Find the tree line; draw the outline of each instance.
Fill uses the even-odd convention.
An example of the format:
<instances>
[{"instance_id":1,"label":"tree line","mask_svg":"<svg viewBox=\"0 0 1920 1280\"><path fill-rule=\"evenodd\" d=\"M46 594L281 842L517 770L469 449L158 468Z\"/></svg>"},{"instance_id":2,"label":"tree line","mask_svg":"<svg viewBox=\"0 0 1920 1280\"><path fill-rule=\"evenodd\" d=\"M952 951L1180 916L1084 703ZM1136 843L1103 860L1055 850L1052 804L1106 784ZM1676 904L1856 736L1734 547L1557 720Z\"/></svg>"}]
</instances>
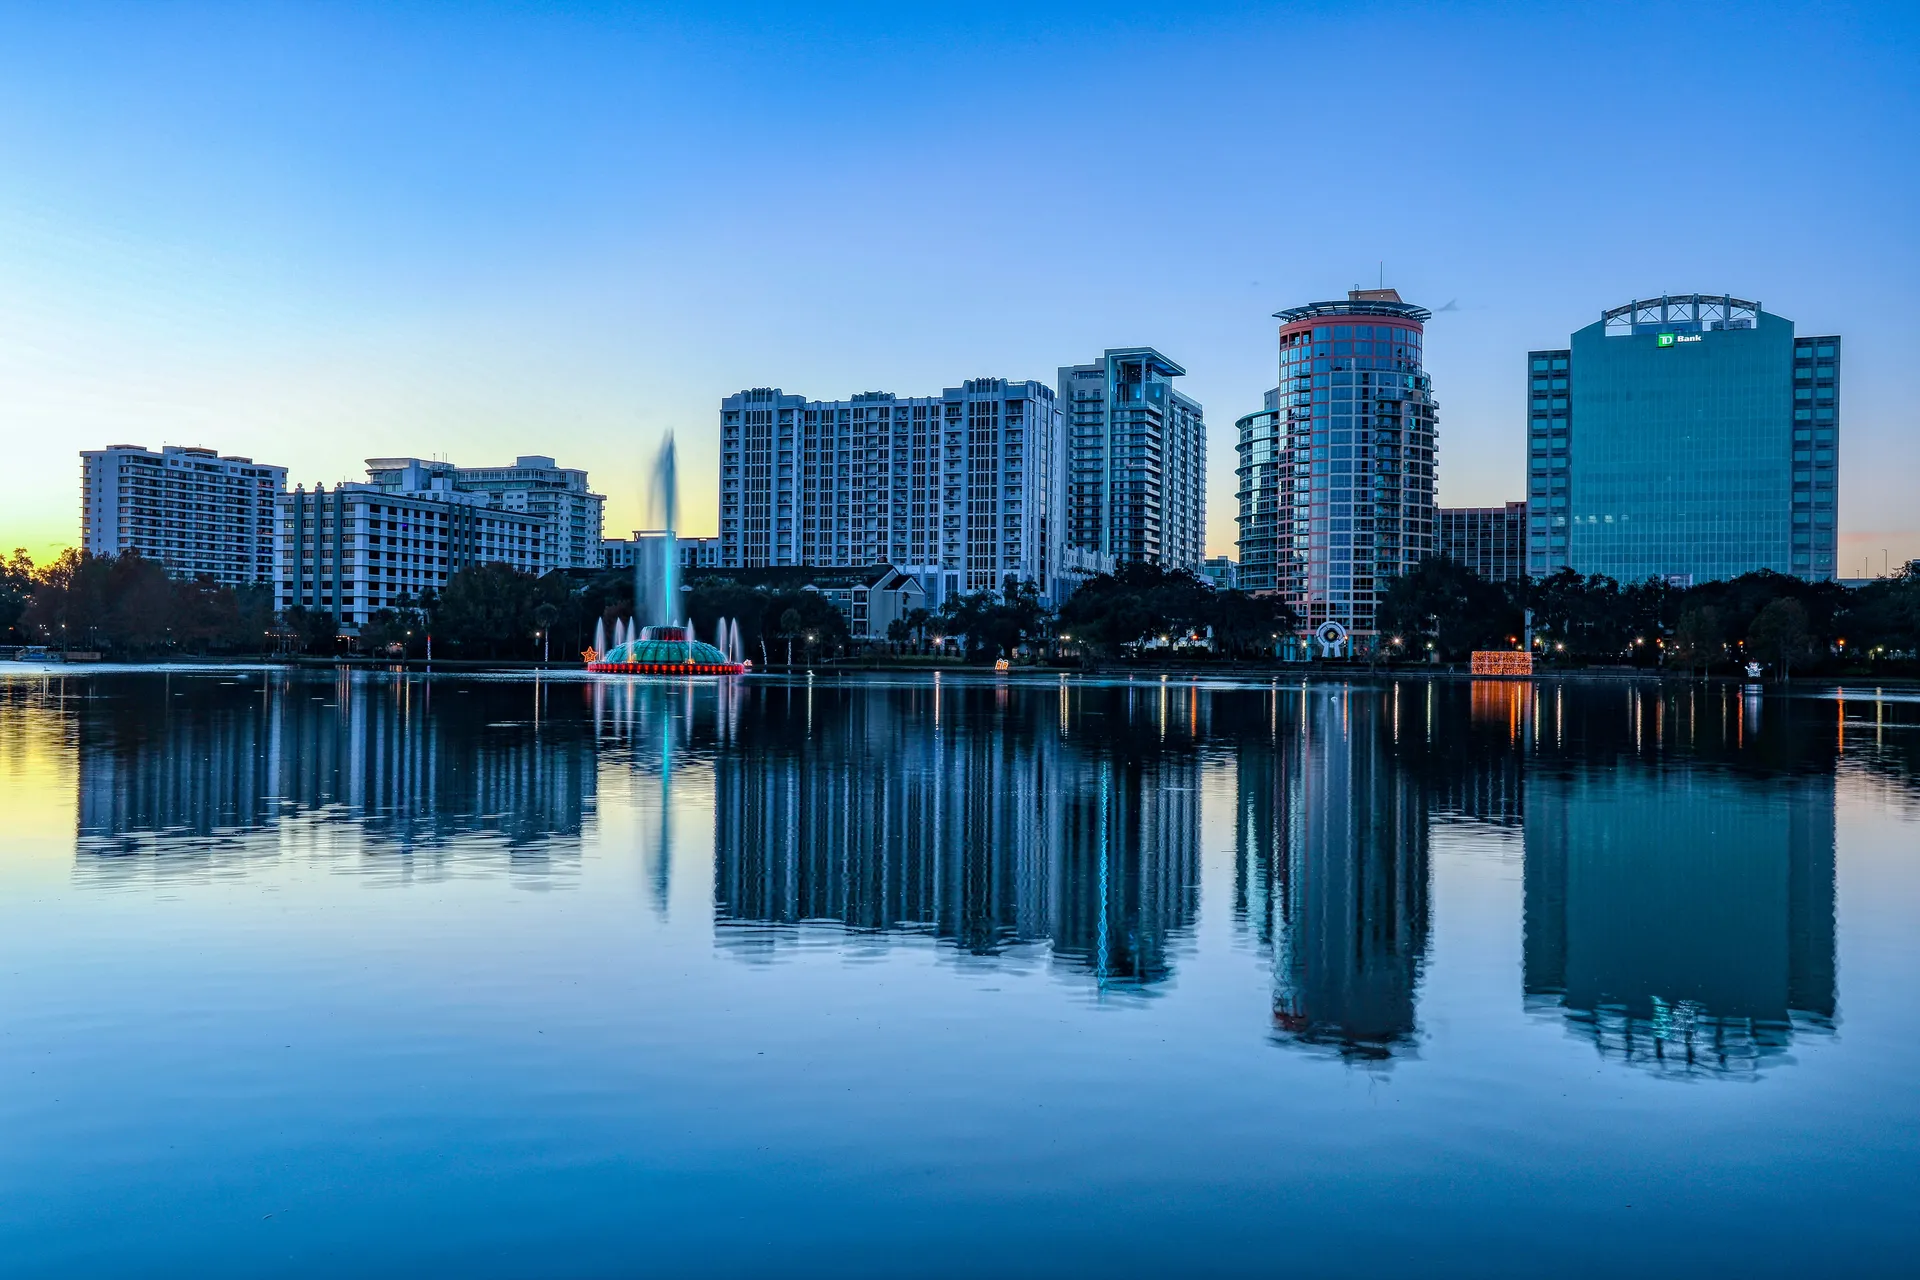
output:
<instances>
[{"instance_id":1,"label":"tree line","mask_svg":"<svg viewBox=\"0 0 1920 1280\"><path fill-rule=\"evenodd\" d=\"M1544 579L1496 583L1445 557L1433 557L1390 583L1380 607L1381 660L1460 660L1476 649L1511 649L1523 644L1530 610L1536 657L1549 664L1625 664L1705 672L1759 661L1781 673L1847 661L1920 656L1920 574L1914 568L1856 589L1766 572L1688 587L1653 579L1627 584L1566 570ZM161 564L131 553L105 558L70 549L48 565L37 567L23 550L0 560L0 639L13 644L46 644L128 657L289 651L421 657L431 634L438 657L574 661L591 645L596 624L634 616L633 578L629 572L530 575L497 563L456 572L445 588L374 613L349 642L329 611L292 608L276 616L269 585L236 587L170 578ZM1111 574L1089 577L1057 611L1044 607L1034 583L1009 580L1002 589L955 596L940 609L916 609L887 628L885 646L896 653L941 649L980 662L1053 646L1106 657L1162 651L1264 659L1300 622L1278 598L1216 588L1188 573L1132 563ZM765 664L846 654L853 645L846 618L822 592L806 589L806 570L691 573L683 589L681 615L702 639L713 640L721 617L738 627L747 656Z\"/></svg>"},{"instance_id":2,"label":"tree line","mask_svg":"<svg viewBox=\"0 0 1920 1280\"><path fill-rule=\"evenodd\" d=\"M1913 658L1920 649L1920 575L1912 570L1853 589L1766 571L1684 587L1655 578L1624 584L1603 575L1580 575L1567 568L1545 579L1491 582L1451 559L1433 556L1390 584L1378 612L1387 655L1423 659L1429 648L1447 662L1464 659L1473 650L1518 648L1523 642L1530 610L1536 657L1552 665L1623 664L1703 672L1735 669L1753 660L1787 675L1793 668L1890 658Z\"/></svg>"},{"instance_id":3,"label":"tree line","mask_svg":"<svg viewBox=\"0 0 1920 1280\"><path fill-rule=\"evenodd\" d=\"M179 653L259 653L269 648L276 624L272 587L263 584L237 587L171 578L160 563L131 553L103 558L69 548L47 566L37 566L23 549L0 561L0 634L8 643L56 646L64 649L103 651L134 658Z\"/></svg>"}]
</instances>

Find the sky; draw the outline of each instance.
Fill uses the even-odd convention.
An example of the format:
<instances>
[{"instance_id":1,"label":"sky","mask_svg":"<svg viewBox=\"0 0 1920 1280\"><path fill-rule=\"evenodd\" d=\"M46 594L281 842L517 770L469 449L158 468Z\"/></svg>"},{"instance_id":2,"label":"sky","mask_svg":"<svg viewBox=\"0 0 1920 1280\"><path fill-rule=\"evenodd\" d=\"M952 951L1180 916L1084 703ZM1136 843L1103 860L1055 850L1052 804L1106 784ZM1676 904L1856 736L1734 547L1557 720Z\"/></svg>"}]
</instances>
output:
<instances>
[{"instance_id":1,"label":"sky","mask_svg":"<svg viewBox=\"0 0 1920 1280\"><path fill-rule=\"evenodd\" d=\"M114 443L202 445L288 466L292 484L364 479L364 458L408 454L487 466L537 452L589 470L613 535L643 524L644 472L663 432L677 436L686 534L716 529L718 399L752 385L828 399L876 389L923 396L977 375L1043 380L1110 347L1151 344L1182 364L1209 421L1209 549L1233 553L1233 425L1276 382L1275 310L1383 280L1434 311L1426 354L1440 410L1439 490L1445 506L1524 497L1524 357L1634 297L1700 291L1754 298L1810 333L1842 333L1842 575L1920 554L1920 433L1910 375L1920 346L1920 5L1166 4L925 3L848 5L170 4L0 6L0 543L45 558L78 540L79 450Z\"/></svg>"}]
</instances>

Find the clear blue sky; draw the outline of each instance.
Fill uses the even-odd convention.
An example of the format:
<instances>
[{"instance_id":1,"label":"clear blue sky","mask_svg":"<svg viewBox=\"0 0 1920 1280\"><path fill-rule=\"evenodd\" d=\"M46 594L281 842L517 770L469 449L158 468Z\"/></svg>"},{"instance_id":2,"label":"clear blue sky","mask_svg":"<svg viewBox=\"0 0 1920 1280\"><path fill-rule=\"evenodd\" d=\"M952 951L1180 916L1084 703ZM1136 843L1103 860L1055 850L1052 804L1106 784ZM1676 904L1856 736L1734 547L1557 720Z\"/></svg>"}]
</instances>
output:
<instances>
[{"instance_id":1,"label":"clear blue sky","mask_svg":"<svg viewBox=\"0 0 1920 1280\"><path fill-rule=\"evenodd\" d=\"M113 442L198 443L287 464L301 483L361 477L362 457L414 452L480 465L534 451L590 468L617 532L639 521L644 461L664 428L679 432L690 532L711 530L716 399L749 384L832 398L871 388L925 394L975 374L1043 378L1108 346L1153 344L1183 363L1211 421L1210 541L1232 550L1232 423L1275 382L1274 310L1378 277L1437 311L1427 350L1442 414L1441 500L1460 505L1522 496L1521 359L1635 295L1702 290L1754 297L1807 330L1845 334L1842 557L1920 555L1920 433L1911 381L1919 346L1920 5L1023 5L992 3L837 6L283 5L20 5L0 12L0 542L46 553L77 536L77 449Z\"/></svg>"}]
</instances>

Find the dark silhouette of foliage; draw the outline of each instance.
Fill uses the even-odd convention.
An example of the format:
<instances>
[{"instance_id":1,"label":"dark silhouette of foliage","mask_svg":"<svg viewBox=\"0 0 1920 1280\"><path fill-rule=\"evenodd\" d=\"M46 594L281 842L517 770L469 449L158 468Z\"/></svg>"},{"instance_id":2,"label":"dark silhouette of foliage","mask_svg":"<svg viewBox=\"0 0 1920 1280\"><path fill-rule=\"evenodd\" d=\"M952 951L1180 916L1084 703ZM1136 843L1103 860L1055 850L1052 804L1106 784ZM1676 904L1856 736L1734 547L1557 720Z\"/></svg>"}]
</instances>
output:
<instances>
[{"instance_id":1,"label":"dark silhouette of foliage","mask_svg":"<svg viewBox=\"0 0 1920 1280\"><path fill-rule=\"evenodd\" d=\"M251 653L266 650L272 628L272 590L265 585L230 587L207 580L189 581L169 577L163 565L132 552L101 558L71 548L43 569L29 569L31 588L14 628L27 642L107 652L123 657L163 656L169 653Z\"/></svg>"},{"instance_id":2,"label":"dark silhouette of foliage","mask_svg":"<svg viewBox=\"0 0 1920 1280\"><path fill-rule=\"evenodd\" d=\"M32 560L25 549L16 549L11 558L0 557L0 639L12 643L25 643L26 635L19 627L35 585L35 572Z\"/></svg>"},{"instance_id":3,"label":"dark silhouette of foliage","mask_svg":"<svg viewBox=\"0 0 1920 1280\"><path fill-rule=\"evenodd\" d=\"M1849 653L1871 655L1877 652L1902 654L1909 658L1920 656L1920 561L1892 577L1871 583L1853 592L1844 609L1832 625L1839 631Z\"/></svg>"},{"instance_id":4,"label":"dark silhouette of foliage","mask_svg":"<svg viewBox=\"0 0 1920 1280\"><path fill-rule=\"evenodd\" d=\"M985 591L951 598L942 610L945 634L964 636L964 653L969 660L1011 657L1021 645L1041 640L1048 616L1040 601L1037 588L1032 581L1016 582L1010 578L1001 592Z\"/></svg>"},{"instance_id":5,"label":"dark silhouette of foliage","mask_svg":"<svg viewBox=\"0 0 1920 1280\"><path fill-rule=\"evenodd\" d=\"M1424 654L1427 640L1448 660L1463 658L1475 650L1511 648L1521 633L1522 622L1518 607L1502 587L1485 579L1457 561L1436 555L1423 561L1407 573L1391 580L1380 606L1379 627L1384 634L1402 639L1401 652Z\"/></svg>"},{"instance_id":6,"label":"dark silhouette of foliage","mask_svg":"<svg viewBox=\"0 0 1920 1280\"><path fill-rule=\"evenodd\" d=\"M1058 611L1058 631L1100 652L1110 653L1164 636L1173 639L1212 628L1216 645L1224 651L1271 653L1274 639L1294 629L1296 619L1278 597L1252 595L1236 590L1217 591L1192 574L1131 562L1112 574L1089 577Z\"/></svg>"},{"instance_id":7,"label":"dark silhouette of foliage","mask_svg":"<svg viewBox=\"0 0 1920 1280\"><path fill-rule=\"evenodd\" d=\"M540 578L500 562L463 568L450 578L446 587L429 606L430 625L436 644L450 646L452 654L464 658L503 658L527 660L540 657L542 649L538 632L551 626L557 636L568 637L566 645L553 645L568 661L575 657L581 618L580 602L565 574L552 573Z\"/></svg>"},{"instance_id":8,"label":"dark silhouette of foliage","mask_svg":"<svg viewBox=\"0 0 1920 1280\"><path fill-rule=\"evenodd\" d=\"M1724 656L1725 644L1719 612L1712 605L1698 605L1684 609L1674 629L1672 643L1668 647L1668 660L1691 670L1708 668Z\"/></svg>"},{"instance_id":9,"label":"dark silhouette of foliage","mask_svg":"<svg viewBox=\"0 0 1920 1280\"><path fill-rule=\"evenodd\" d=\"M1792 662L1808 655L1812 641L1806 609L1799 601L1790 597L1779 597L1766 604L1754 618L1747 640L1748 652L1762 661L1774 664L1782 680L1790 678Z\"/></svg>"}]
</instances>

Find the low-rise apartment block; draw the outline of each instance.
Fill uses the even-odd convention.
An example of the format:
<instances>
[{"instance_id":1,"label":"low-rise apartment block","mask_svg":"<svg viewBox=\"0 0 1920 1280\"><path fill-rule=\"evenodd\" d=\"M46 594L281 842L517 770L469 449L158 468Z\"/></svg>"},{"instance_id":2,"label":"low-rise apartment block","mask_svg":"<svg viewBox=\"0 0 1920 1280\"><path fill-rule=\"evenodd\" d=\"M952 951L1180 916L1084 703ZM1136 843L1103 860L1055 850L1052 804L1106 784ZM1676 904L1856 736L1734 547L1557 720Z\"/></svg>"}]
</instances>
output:
<instances>
[{"instance_id":1,"label":"low-rise apartment block","mask_svg":"<svg viewBox=\"0 0 1920 1280\"><path fill-rule=\"evenodd\" d=\"M523 454L509 467L460 467L449 462L408 458L368 458L367 473L372 484L391 489L410 482L405 478L421 470L436 480L448 480L455 491L484 495L490 508L537 517L545 522L543 562L548 569L597 569L603 565L602 544L605 497L590 490L587 471L557 466L553 457Z\"/></svg>"},{"instance_id":2,"label":"low-rise apartment block","mask_svg":"<svg viewBox=\"0 0 1920 1280\"><path fill-rule=\"evenodd\" d=\"M548 525L542 517L493 507L486 495L455 490L450 480L415 466L386 484L345 483L330 491L318 484L310 493L301 488L280 498L275 562L276 607L283 611L297 606L332 613L343 630L358 628L374 613L430 591L443 591L456 571L471 566L497 562L533 575L547 572Z\"/></svg>"}]
</instances>

